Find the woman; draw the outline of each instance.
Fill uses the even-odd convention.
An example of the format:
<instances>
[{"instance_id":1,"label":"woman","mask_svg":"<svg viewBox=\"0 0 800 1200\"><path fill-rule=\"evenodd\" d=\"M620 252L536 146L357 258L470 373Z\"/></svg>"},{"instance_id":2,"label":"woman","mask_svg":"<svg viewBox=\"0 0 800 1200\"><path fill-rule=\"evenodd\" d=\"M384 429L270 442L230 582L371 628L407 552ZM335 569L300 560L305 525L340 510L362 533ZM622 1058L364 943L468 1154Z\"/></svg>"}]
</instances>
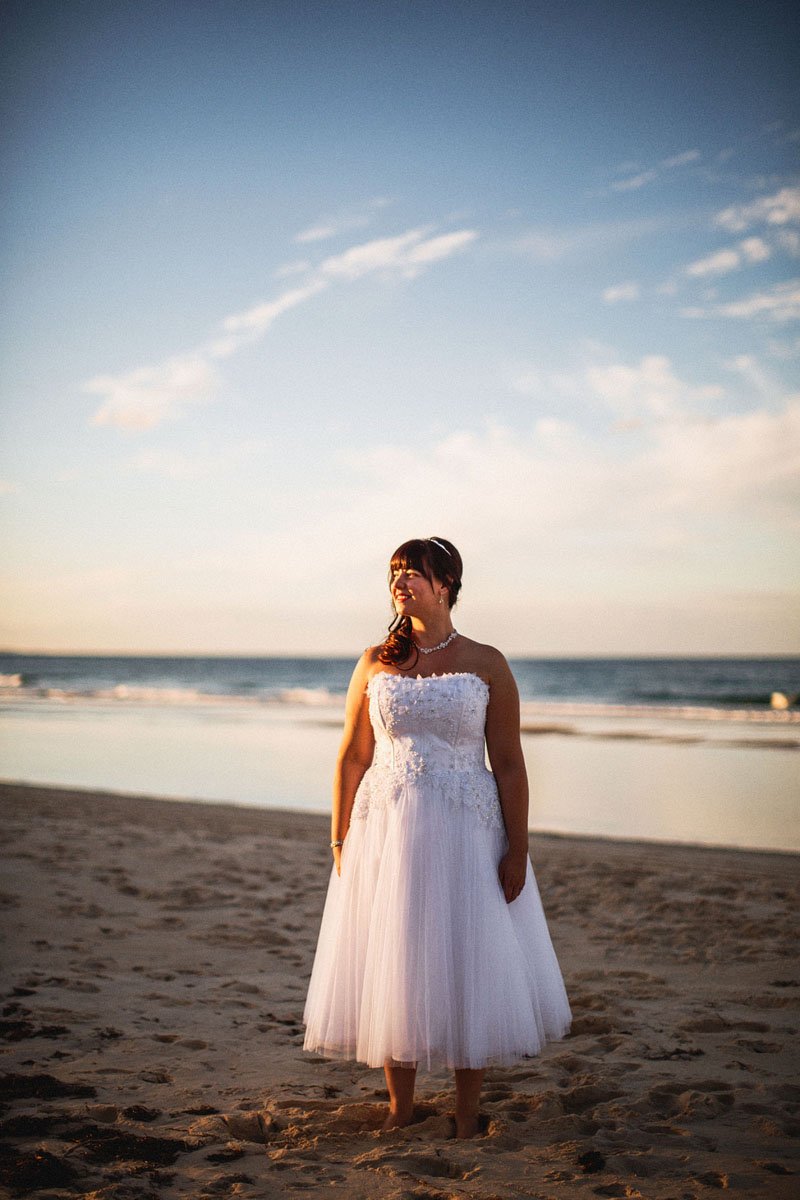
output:
<instances>
[{"instance_id":1,"label":"woman","mask_svg":"<svg viewBox=\"0 0 800 1200\"><path fill-rule=\"evenodd\" d=\"M571 1012L528 853L528 785L520 741L519 695L510 667L500 651L467 638L454 629L450 615L461 588L462 562L455 545L439 537L407 541L391 556L389 583L395 616L385 641L364 651L356 666L347 692L344 732L335 773L332 816L332 867L303 1018L306 1030L303 1049L384 1067L390 1103L384 1131L411 1123L418 1060L454 1070L456 1137L473 1137L479 1129L479 1094L486 1066L511 1064L540 1053L545 1043L563 1038L571 1025Z\"/></svg>"}]
</instances>

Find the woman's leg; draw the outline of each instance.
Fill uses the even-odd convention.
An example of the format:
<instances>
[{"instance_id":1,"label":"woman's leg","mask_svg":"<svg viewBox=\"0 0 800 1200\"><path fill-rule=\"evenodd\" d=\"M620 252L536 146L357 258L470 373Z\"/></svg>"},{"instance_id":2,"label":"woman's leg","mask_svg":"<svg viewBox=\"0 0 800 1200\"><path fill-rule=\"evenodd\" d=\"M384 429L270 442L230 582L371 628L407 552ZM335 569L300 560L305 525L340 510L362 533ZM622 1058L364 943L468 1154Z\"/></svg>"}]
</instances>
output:
<instances>
[{"instance_id":1,"label":"woman's leg","mask_svg":"<svg viewBox=\"0 0 800 1200\"><path fill-rule=\"evenodd\" d=\"M383 1131L409 1124L413 1115L413 1103L416 1073L417 1067L400 1067L392 1058L387 1058L384 1063L384 1068L390 1100L390 1109L389 1114L381 1127Z\"/></svg>"},{"instance_id":2,"label":"woman's leg","mask_svg":"<svg viewBox=\"0 0 800 1200\"><path fill-rule=\"evenodd\" d=\"M455 1069L456 1108L456 1136L460 1138L472 1137L477 1133L479 1126L478 1109L480 1092L485 1072L484 1069Z\"/></svg>"}]
</instances>

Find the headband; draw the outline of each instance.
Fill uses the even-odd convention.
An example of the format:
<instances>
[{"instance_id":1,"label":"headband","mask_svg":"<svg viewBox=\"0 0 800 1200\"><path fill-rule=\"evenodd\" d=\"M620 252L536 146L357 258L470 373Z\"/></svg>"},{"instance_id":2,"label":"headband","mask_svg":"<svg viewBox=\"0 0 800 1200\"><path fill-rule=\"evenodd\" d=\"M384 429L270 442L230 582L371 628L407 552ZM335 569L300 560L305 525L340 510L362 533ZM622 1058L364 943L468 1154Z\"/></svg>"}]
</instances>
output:
<instances>
[{"instance_id":1,"label":"headband","mask_svg":"<svg viewBox=\"0 0 800 1200\"><path fill-rule=\"evenodd\" d=\"M437 545L448 554L448 556L452 557L451 553L444 544L435 538L429 537L427 540Z\"/></svg>"}]
</instances>

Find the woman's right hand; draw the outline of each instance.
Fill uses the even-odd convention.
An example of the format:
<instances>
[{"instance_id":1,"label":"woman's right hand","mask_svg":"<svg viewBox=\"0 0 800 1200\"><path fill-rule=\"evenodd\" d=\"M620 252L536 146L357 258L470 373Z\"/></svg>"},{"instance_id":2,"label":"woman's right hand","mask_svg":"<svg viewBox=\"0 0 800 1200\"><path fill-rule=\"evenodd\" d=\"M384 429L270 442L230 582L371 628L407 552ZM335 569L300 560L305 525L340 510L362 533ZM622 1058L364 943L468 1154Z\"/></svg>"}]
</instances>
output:
<instances>
[{"instance_id":1,"label":"woman's right hand","mask_svg":"<svg viewBox=\"0 0 800 1200\"><path fill-rule=\"evenodd\" d=\"M342 846L337 846L332 848L332 852L338 877L341 875L341 860Z\"/></svg>"}]
</instances>

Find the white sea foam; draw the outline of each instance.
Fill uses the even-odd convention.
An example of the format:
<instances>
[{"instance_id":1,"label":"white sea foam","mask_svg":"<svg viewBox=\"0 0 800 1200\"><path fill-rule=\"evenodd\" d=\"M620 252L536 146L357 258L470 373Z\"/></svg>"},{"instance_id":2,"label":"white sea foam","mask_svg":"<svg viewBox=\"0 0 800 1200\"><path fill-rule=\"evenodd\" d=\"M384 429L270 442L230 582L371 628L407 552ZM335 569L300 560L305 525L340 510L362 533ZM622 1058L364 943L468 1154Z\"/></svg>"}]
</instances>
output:
<instances>
[{"instance_id":1,"label":"white sea foam","mask_svg":"<svg viewBox=\"0 0 800 1200\"><path fill-rule=\"evenodd\" d=\"M344 697L335 694L324 688L291 688L284 689L268 698L270 702L290 705L294 704L302 706L321 706L344 702Z\"/></svg>"},{"instance_id":2,"label":"white sea foam","mask_svg":"<svg viewBox=\"0 0 800 1200\"><path fill-rule=\"evenodd\" d=\"M339 720L345 701L344 694L324 687L276 687L254 693L216 692L185 686L120 683L107 687L60 688L23 685L21 675L0 675L0 704L34 706L47 702L65 705L98 704L193 708L279 709L288 717L294 709L299 714L310 709L332 709L331 720ZM585 733L591 730L596 718L609 718L618 731L623 724L632 737L662 737L666 725L694 725L692 736L703 737L697 726L710 722L722 727L751 726L781 728L800 726L800 709L795 706L786 709L703 705L633 704L568 700L522 701L521 708L521 727L526 733ZM651 731L644 726L654 723L657 729Z\"/></svg>"},{"instance_id":3,"label":"white sea foam","mask_svg":"<svg viewBox=\"0 0 800 1200\"><path fill-rule=\"evenodd\" d=\"M800 724L800 710L728 708L696 705L652 705L570 701L528 701L521 704L523 726L527 719L539 716L556 717L609 716L632 718L655 718L686 721L717 721L773 724Z\"/></svg>"},{"instance_id":4,"label":"white sea foam","mask_svg":"<svg viewBox=\"0 0 800 1200\"><path fill-rule=\"evenodd\" d=\"M12 699L16 703L26 700L32 703L43 700L77 704L89 701L130 703L159 706L206 706L211 705L252 706L275 705L299 708L344 705L344 696L322 688L287 688L256 694L213 692L191 687L126 684L121 683L110 687L63 688L55 687L22 687L20 676L0 676L0 699ZM17 678L21 682L5 684L1 681Z\"/></svg>"}]
</instances>

